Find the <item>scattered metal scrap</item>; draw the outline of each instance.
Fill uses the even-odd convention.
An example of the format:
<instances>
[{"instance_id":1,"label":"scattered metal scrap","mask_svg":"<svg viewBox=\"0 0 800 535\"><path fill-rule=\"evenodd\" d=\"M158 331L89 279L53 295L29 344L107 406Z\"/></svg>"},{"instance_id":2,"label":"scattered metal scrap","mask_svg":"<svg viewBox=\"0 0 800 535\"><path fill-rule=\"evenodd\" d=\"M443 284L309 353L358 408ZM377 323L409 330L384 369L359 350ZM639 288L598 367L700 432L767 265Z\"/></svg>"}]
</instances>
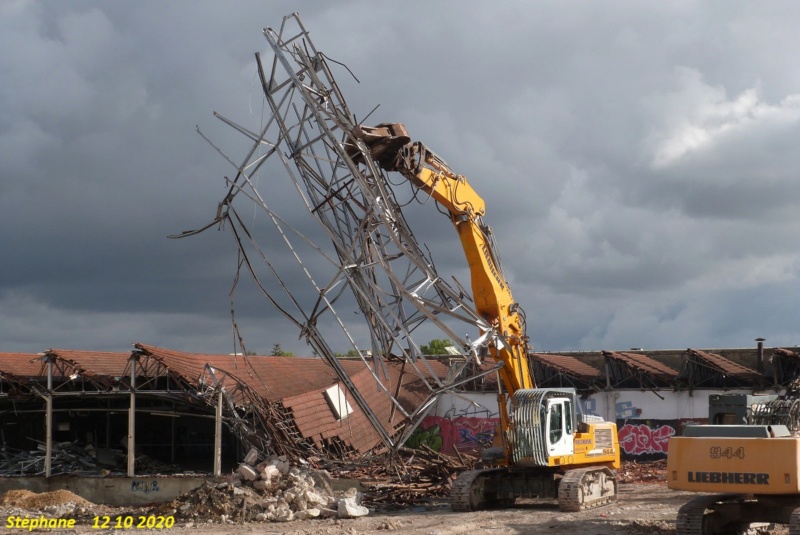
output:
<instances>
[{"instance_id":1,"label":"scattered metal scrap","mask_svg":"<svg viewBox=\"0 0 800 535\"><path fill-rule=\"evenodd\" d=\"M234 177L226 180L229 190L219 205L214 221L202 229L173 237L189 236L216 225L229 227L240 252L240 268L249 272L264 295L297 329L316 354L327 361L386 447L397 451L424 417L439 395L472 378L456 372L443 381L433 372L417 341L419 333L451 339L462 356L459 373L480 359L490 345L504 337L475 312L466 290L457 282L452 287L436 271L430 253L417 242L405 218L399 195L414 198L414 191L408 184L393 189L385 172L375 164L367 146L354 133L361 123L348 107L333 76L328 57L316 49L296 12L284 18L279 30L265 29L264 34L274 54L266 69L259 54L255 55L266 105L271 113L261 124L248 129L218 114L214 115L246 138L251 145L239 164L200 133L231 166ZM356 386L328 343L331 332L339 332L371 370L374 388L391 403L401 425L385 425L374 406ZM425 385L426 399L412 407L404 406L396 393L385 386L387 370L383 359L391 355L405 363L404 373L413 375ZM300 230L293 215L305 210L322 228L322 241L314 241L309 233ZM235 199L252 201L261 217L244 217ZM279 252L259 244L284 244L287 249ZM483 333L473 342L464 332ZM302 283L289 287L300 276L306 277ZM284 177L282 189L273 175Z\"/></svg>"},{"instance_id":2,"label":"scattered metal scrap","mask_svg":"<svg viewBox=\"0 0 800 535\"><path fill-rule=\"evenodd\" d=\"M51 465L52 471L51 475L93 476L114 471L124 473L128 455L123 448L112 449L96 448L90 444L84 444L77 441L53 443ZM41 476L45 474L45 444L39 441L36 450L29 451L3 447L0 451L0 473L4 476ZM161 462L146 455L137 455L135 461L138 474L173 474L181 471L179 465Z\"/></svg>"}]
</instances>

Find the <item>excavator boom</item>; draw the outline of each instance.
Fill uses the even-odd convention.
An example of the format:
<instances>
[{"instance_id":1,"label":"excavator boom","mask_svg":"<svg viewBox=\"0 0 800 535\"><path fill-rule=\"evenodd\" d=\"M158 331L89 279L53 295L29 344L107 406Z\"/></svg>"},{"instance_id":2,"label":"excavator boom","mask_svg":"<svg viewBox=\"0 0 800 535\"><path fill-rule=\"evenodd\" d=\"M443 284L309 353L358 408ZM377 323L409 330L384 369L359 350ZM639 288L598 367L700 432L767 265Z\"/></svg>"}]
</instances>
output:
<instances>
[{"instance_id":1,"label":"excavator boom","mask_svg":"<svg viewBox=\"0 0 800 535\"><path fill-rule=\"evenodd\" d=\"M505 364L500 373L507 390L511 394L521 389L533 388L528 361L528 343L522 311L514 300L502 270L490 228L481 220L486 211L485 203L464 177L453 172L446 162L420 142L412 142L404 126L399 123L389 123L371 127L360 126L353 130L353 135L367 145L374 160L386 171L399 172L417 187L429 195L448 211L458 234L470 268L472 288L476 311L494 330L494 341L488 346L492 357Z\"/></svg>"},{"instance_id":2,"label":"excavator boom","mask_svg":"<svg viewBox=\"0 0 800 535\"><path fill-rule=\"evenodd\" d=\"M366 154L385 171L399 173L446 209L457 231L469 266L475 311L485 320L487 327L476 342L491 357L503 363L499 371L505 391L498 393L501 435L503 439L502 458L487 459L505 467L464 472L454 481L451 497L452 509L460 511L510 505L520 496L557 498L562 511L577 511L606 504L616 499L616 478L614 470L619 467L620 457L616 426L597 417L578 416L579 402L574 389L535 389L528 362L529 346L523 310L514 299L503 272L491 229L482 221L486 211L485 202L462 175L455 173L444 160L420 142L413 142L402 123L387 123L371 127L358 126L351 131L355 142L347 151L356 163L370 164L364 161Z\"/></svg>"}]
</instances>

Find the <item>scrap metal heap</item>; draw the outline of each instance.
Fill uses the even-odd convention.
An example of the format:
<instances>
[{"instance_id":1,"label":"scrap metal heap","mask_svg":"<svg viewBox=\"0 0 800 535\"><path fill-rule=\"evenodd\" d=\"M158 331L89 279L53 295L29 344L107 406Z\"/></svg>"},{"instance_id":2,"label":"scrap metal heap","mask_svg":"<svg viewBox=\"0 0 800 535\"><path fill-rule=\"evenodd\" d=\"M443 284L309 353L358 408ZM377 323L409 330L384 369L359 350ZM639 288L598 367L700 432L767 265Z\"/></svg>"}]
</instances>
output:
<instances>
[{"instance_id":1,"label":"scrap metal heap","mask_svg":"<svg viewBox=\"0 0 800 535\"><path fill-rule=\"evenodd\" d=\"M230 227L240 253L239 268L250 272L259 290L296 327L316 355L326 360L390 452L399 450L441 393L493 372L501 367L473 366L498 333L473 311L468 294L460 285L451 286L437 273L429 253L416 241L385 171L378 166L357 120L345 102L325 54L317 50L297 13L285 17L279 30L263 30L274 56L268 65L256 54L257 69L268 114L258 129L245 127L219 114L213 114L251 143L243 159L232 158L198 129L199 134L215 148L233 168L233 178L226 178L227 191L212 222L202 229L184 232L179 237L195 234L213 226ZM376 388L391 400L392 414L388 421L378 415L352 381L329 343L333 337L347 341L372 373ZM416 340L418 332L426 332L426 339L440 337L454 341L462 357L444 380L435 373ZM412 406L401 401L400 392L386 388L385 358L402 361L403 373L416 375L427 391L427 400ZM315 240L313 231L296 214L285 193L294 189L293 200L318 223L322 241ZM460 332L486 333L473 343ZM255 206L246 212L239 205L247 200ZM286 249L275 249L280 242Z\"/></svg>"}]
</instances>

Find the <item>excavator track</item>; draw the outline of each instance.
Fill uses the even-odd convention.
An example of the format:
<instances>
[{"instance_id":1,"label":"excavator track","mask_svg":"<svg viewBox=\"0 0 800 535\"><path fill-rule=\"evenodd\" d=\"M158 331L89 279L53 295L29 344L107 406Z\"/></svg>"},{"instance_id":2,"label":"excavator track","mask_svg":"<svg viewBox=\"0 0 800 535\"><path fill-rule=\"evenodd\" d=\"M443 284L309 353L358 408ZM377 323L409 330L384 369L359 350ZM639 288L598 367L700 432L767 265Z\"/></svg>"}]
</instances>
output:
<instances>
[{"instance_id":1,"label":"excavator track","mask_svg":"<svg viewBox=\"0 0 800 535\"><path fill-rule=\"evenodd\" d=\"M800 535L800 508L796 508L792 513L790 517L789 526L789 535Z\"/></svg>"},{"instance_id":2,"label":"excavator track","mask_svg":"<svg viewBox=\"0 0 800 535\"><path fill-rule=\"evenodd\" d=\"M484 504L484 500L479 492L473 492L473 484L478 477L486 472L483 470L473 470L460 473L452 485L449 497L452 511L457 512L468 512L481 509Z\"/></svg>"},{"instance_id":3,"label":"excavator track","mask_svg":"<svg viewBox=\"0 0 800 535\"><path fill-rule=\"evenodd\" d=\"M704 512L718 501L726 497L723 495L713 495L711 496L703 496L697 497L684 504L679 510L676 523L676 531L677 535L711 535L710 523Z\"/></svg>"},{"instance_id":4,"label":"excavator track","mask_svg":"<svg viewBox=\"0 0 800 535\"><path fill-rule=\"evenodd\" d=\"M617 485L615 475L607 468L582 468L568 471L561 480L558 493L559 507L561 511L570 512L575 512L607 505L617 499Z\"/></svg>"}]
</instances>

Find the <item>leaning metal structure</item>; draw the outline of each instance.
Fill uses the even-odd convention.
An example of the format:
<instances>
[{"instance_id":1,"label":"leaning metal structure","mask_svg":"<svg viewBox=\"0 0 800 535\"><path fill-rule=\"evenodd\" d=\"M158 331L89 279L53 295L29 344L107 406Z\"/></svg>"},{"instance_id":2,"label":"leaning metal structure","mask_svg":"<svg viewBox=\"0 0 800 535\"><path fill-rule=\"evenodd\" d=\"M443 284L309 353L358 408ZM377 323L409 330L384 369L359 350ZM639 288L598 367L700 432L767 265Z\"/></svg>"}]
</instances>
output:
<instances>
[{"instance_id":1,"label":"leaning metal structure","mask_svg":"<svg viewBox=\"0 0 800 535\"><path fill-rule=\"evenodd\" d=\"M342 67L317 50L297 13L285 17L279 29L265 28L264 35L275 56L267 63L256 53L257 71L267 110L259 128L248 128L215 112L215 116L247 140L249 147L243 159L232 157L198 128L198 132L232 167L226 195L220 203L214 221L202 229L183 233L181 238L221 224L232 231L240 253L240 267L251 273L258 287L272 304L295 325L314 353L327 361L388 447L397 449L417 426L440 393L495 370L475 367L489 344L497 342L498 333L473 311L468 293L459 283L449 284L437 272L429 254L415 239L388 176L375 164L366 145L351 134L358 123L342 95L330 68ZM353 385L329 343L331 336L346 340L371 369L377 385L409 423L399 431L387 429ZM381 379L383 358L402 359L405 371L424 379L429 391L428 401L417 407L404 407ZM437 378L422 352L414 334L422 331L452 340L461 356L446 379ZM293 196L318 225L315 230L299 220L295 211L286 212L286 202L275 193L294 189ZM476 341L461 333L476 333ZM298 285L298 273L305 281Z\"/></svg>"}]
</instances>

